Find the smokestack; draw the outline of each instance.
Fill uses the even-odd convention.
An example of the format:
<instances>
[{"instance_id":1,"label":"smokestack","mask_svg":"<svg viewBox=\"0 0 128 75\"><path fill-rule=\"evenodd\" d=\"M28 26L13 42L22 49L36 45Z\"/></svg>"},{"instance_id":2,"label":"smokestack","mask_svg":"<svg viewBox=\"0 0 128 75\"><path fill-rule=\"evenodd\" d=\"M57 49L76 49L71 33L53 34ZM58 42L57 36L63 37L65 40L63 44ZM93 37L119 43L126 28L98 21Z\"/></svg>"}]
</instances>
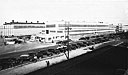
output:
<instances>
[{"instance_id":1,"label":"smokestack","mask_svg":"<svg viewBox=\"0 0 128 75\"><path fill-rule=\"evenodd\" d=\"M14 20L12 20L12 23L14 23Z\"/></svg>"},{"instance_id":2,"label":"smokestack","mask_svg":"<svg viewBox=\"0 0 128 75\"><path fill-rule=\"evenodd\" d=\"M43 24L45 24L44 21Z\"/></svg>"}]
</instances>

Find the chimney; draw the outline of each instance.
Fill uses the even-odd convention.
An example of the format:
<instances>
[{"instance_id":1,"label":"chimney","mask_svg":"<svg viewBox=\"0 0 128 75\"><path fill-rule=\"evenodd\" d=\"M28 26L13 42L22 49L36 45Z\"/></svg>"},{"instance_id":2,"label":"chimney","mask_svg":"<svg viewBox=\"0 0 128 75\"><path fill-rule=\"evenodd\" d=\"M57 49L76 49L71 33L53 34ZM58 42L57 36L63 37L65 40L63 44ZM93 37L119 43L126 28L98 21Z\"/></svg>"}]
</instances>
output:
<instances>
[{"instance_id":1,"label":"chimney","mask_svg":"<svg viewBox=\"0 0 128 75\"><path fill-rule=\"evenodd\" d=\"M7 24L7 22L4 23Z\"/></svg>"},{"instance_id":2,"label":"chimney","mask_svg":"<svg viewBox=\"0 0 128 75\"><path fill-rule=\"evenodd\" d=\"M27 24L27 21L26 22Z\"/></svg>"},{"instance_id":3,"label":"chimney","mask_svg":"<svg viewBox=\"0 0 128 75\"><path fill-rule=\"evenodd\" d=\"M12 20L12 23L14 23L14 20Z\"/></svg>"},{"instance_id":4,"label":"chimney","mask_svg":"<svg viewBox=\"0 0 128 75\"><path fill-rule=\"evenodd\" d=\"M31 21L31 23L32 23L32 22Z\"/></svg>"},{"instance_id":5,"label":"chimney","mask_svg":"<svg viewBox=\"0 0 128 75\"><path fill-rule=\"evenodd\" d=\"M39 21L36 22L39 23Z\"/></svg>"},{"instance_id":6,"label":"chimney","mask_svg":"<svg viewBox=\"0 0 128 75\"><path fill-rule=\"evenodd\" d=\"M45 24L44 21L43 24Z\"/></svg>"}]
</instances>

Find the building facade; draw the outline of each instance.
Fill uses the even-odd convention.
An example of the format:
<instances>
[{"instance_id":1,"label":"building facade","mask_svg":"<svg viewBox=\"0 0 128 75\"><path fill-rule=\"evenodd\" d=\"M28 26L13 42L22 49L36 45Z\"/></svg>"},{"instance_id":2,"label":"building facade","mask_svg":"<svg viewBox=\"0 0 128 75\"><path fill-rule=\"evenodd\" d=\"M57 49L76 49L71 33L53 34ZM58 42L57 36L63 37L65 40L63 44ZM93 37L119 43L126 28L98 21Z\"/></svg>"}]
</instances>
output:
<instances>
[{"instance_id":1,"label":"building facade","mask_svg":"<svg viewBox=\"0 0 128 75\"><path fill-rule=\"evenodd\" d=\"M128 32L128 25L123 25L122 29L126 32L127 30Z\"/></svg>"},{"instance_id":2,"label":"building facade","mask_svg":"<svg viewBox=\"0 0 128 75\"><path fill-rule=\"evenodd\" d=\"M99 35L104 34L115 33L115 29L112 24L96 23L79 22L70 22L61 21L57 22L46 22L45 24L46 28L44 29L46 29L45 36L41 35L37 35L40 37L46 38L45 39L45 40L50 42L51 41L64 40L68 38L66 38L68 34L68 33L69 32L69 38L74 40L78 40L80 37L84 36ZM69 28L69 30L68 32L68 28Z\"/></svg>"},{"instance_id":3,"label":"building facade","mask_svg":"<svg viewBox=\"0 0 128 75\"><path fill-rule=\"evenodd\" d=\"M107 24L106 22L106 24L102 22L103 23L95 23L81 22L65 21L48 22L43 23L39 23L39 21L36 22L38 23L34 23L30 22L30 23L26 21L27 22L15 22L13 19L12 22L8 23L5 22L5 23L2 28L4 30L0 33L4 36L18 36L31 35L31 40L33 40L38 39L39 41L48 42L54 42L59 40L63 40L67 39L68 31L69 33L69 38L75 40L79 39L80 37L85 36L98 35L102 34L115 33L115 29L112 24Z\"/></svg>"},{"instance_id":4,"label":"building facade","mask_svg":"<svg viewBox=\"0 0 128 75\"><path fill-rule=\"evenodd\" d=\"M14 20L11 21L13 22L7 23L5 21L5 23L2 28L3 28L3 30L2 35L5 36L18 36L31 35L38 34L42 32L43 30L44 32L45 24L46 23L39 23L39 21L36 22L38 23L31 23L33 22L28 23L27 21L25 22L14 22Z\"/></svg>"}]
</instances>

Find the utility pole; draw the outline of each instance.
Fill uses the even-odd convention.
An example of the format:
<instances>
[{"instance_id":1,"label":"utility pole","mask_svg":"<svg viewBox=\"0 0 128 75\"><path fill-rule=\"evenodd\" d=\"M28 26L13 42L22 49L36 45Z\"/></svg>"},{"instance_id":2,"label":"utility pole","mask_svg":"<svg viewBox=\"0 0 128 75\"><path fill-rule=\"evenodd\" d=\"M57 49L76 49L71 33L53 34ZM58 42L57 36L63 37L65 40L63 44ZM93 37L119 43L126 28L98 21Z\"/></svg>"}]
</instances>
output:
<instances>
[{"instance_id":1,"label":"utility pole","mask_svg":"<svg viewBox=\"0 0 128 75\"><path fill-rule=\"evenodd\" d=\"M66 38L66 27L67 23L65 21L65 40Z\"/></svg>"},{"instance_id":2,"label":"utility pole","mask_svg":"<svg viewBox=\"0 0 128 75\"><path fill-rule=\"evenodd\" d=\"M1 32L1 39L2 37L2 30Z\"/></svg>"},{"instance_id":3,"label":"utility pole","mask_svg":"<svg viewBox=\"0 0 128 75\"><path fill-rule=\"evenodd\" d=\"M68 28L67 28L68 30L67 34L68 46L68 60L69 58L69 49L70 51L69 42L69 21L68 23Z\"/></svg>"},{"instance_id":4,"label":"utility pole","mask_svg":"<svg viewBox=\"0 0 128 75\"><path fill-rule=\"evenodd\" d=\"M67 44L68 53L67 55L64 51L64 53L68 60L69 58L69 53L70 49L69 42L69 29L72 29L70 28L69 27L70 23L66 21L65 23L65 27L66 26L68 27L64 29L67 30L67 39L68 43Z\"/></svg>"}]
</instances>

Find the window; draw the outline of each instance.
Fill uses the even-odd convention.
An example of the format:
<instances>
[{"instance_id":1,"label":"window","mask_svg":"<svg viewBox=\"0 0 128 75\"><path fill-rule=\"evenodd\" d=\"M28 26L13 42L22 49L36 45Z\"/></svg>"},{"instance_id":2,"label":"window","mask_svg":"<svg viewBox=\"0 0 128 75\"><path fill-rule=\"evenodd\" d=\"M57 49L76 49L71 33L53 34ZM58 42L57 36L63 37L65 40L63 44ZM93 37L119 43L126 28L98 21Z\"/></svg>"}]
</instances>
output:
<instances>
[{"instance_id":1,"label":"window","mask_svg":"<svg viewBox=\"0 0 128 75\"><path fill-rule=\"evenodd\" d=\"M46 38L41 38L41 40L44 40Z\"/></svg>"},{"instance_id":2,"label":"window","mask_svg":"<svg viewBox=\"0 0 128 75\"><path fill-rule=\"evenodd\" d=\"M73 30L68 32L79 32L90 31L96 31L94 30Z\"/></svg>"},{"instance_id":3,"label":"window","mask_svg":"<svg viewBox=\"0 0 128 75\"><path fill-rule=\"evenodd\" d=\"M51 40L51 38L48 38L48 40Z\"/></svg>"},{"instance_id":4,"label":"window","mask_svg":"<svg viewBox=\"0 0 128 75\"><path fill-rule=\"evenodd\" d=\"M45 32L45 30L42 30L42 32Z\"/></svg>"},{"instance_id":5,"label":"window","mask_svg":"<svg viewBox=\"0 0 128 75\"><path fill-rule=\"evenodd\" d=\"M57 33L63 33L63 31L57 31Z\"/></svg>"},{"instance_id":6,"label":"window","mask_svg":"<svg viewBox=\"0 0 128 75\"><path fill-rule=\"evenodd\" d=\"M59 24L59 27L66 27L66 25L64 24Z\"/></svg>"},{"instance_id":7,"label":"window","mask_svg":"<svg viewBox=\"0 0 128 75\"><path fill-rule=\"evenodd\" d=\"M57 39L59 36L56 36Z\"/></svg>"},{"instance_id":8,"label":"window","mask_svg":"<svg viewBox=\"0 0 128 75\"><path fill-rule=\"evenodd\" d=\"M62 39L64 36L61 36Z\"/></svg>"},{"instance_id":9,"label":"window","mask_svg":"<svg viewBox=\"0 0 128 75\"><path fill-rule=\"evenodd\" d=\"M70 24L69 27L107 27L109 25L84 25L74 24ZM63 24L59 24L59 27L67 27L68 25Z\"/></svg>"},{"instance_id":10,"label":"window","mask_svg":"<svg viewBox=\"0 0 128 75\"><path fill-rule=\"evenodd\" d=\"M46 28L43 26L14 26L15 29L22 28Z\"/></svg>"},{"instance_id":11,"label":"window","mask_svg":"<svg viewBox=\"0 0 128 75\"><path fill-rule=\"evenodd\" d=\"M46 34L49 34L49 30L46 30Z\"/></svg>"},{"instance_id":12,"label":"window","mask_svg":"<svg viewBox=\"0 0 128 75\"><path fill-rule=\"evenodd\" d=\"M51 28L55 27L55 24L51 24L53 25L46 25L46 28Z\"/></svg>"},{"instance_id":13,"label":"window","mask_svg":"<svg viewBox=\"0 0 128 75\"><path fill-rule=\"evenodd\" d=\"M51 31L53 30L49 31L55 33L57 31Z\"/></svg>"}]
</instances>

